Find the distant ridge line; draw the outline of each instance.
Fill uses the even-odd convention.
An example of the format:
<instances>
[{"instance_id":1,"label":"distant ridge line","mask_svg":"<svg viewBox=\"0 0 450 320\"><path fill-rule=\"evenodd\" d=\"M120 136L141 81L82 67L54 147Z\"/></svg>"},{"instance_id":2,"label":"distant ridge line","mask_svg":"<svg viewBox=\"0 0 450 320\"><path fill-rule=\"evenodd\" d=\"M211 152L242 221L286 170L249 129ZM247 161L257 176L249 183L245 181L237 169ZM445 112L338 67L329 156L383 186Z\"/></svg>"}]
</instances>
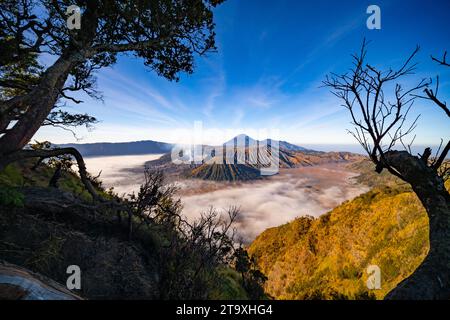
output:
<instances>
[{"instance_id":1,"label":"distant ridge line","mask_svg":"<svg viewBox=\"0 0 450 320\"><path fill-rule=\"evenodd\" d=\"M150 140L141 140L143 141L123 142L103 142L97 143L75 144L61 144L56 146L61 147L74 147L84 156L106 156L129 155L156 154L165 153L170 152L174 145L169 143L161 142Z\"/></svg>"}]
</instances>

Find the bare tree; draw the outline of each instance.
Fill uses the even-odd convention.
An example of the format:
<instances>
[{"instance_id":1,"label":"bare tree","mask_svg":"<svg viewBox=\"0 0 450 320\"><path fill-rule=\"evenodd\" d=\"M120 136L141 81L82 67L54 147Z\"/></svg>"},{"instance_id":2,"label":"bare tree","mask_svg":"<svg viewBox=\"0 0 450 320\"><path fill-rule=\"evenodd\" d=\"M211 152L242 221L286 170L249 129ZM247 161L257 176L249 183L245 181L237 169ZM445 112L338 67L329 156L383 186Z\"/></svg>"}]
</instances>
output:
<instances>
[{"instance_id":1,"label":"bare tree","mask_svg":"<svg viewBox=\"0 0 450 320\"><path fill-rule=\"evenodd\" d=\"M133 230L133 217L140 221L136 228L138 230L144 226L149 226L156 222L162 224L175 228L185 222L181 214L182 207L180 199L175 199L175 195L178 190L176 186L165 183L164 175L162 171L152 171L146 168L144 174L144 181L140 188L138 193L132 193L122 200L127 205L128 223L128 233L129 239L131 239Z\"/></svg>"},{"instance_id":2,"label":"bare tree","mask_svg":"<svg viewBox=\"0 0 450 320\"><path fill-rule=\"evenodd\" d=\"M397 70L382 71L366 63L367 44L364 40L360 53L353 55L353 66L349 72L341 75L331 74L324 82L343 103L350 113L354 129L350 132L362 146L374 164L378 173L385 169L405 182L409 183L425 208L429 219L429 227L430 249L428 255L411 276L404 280L385 297L389 299L450 299L450 196L444 185L445 179L448 175L448 169L445 162L450 146L450 140L444 148L439 148L433 158L431 148L426 148L422 155L413 155L411 149L415 136L407 142L416 126L418 117L409 120L408 115L415 101L421 97L418 93L423 90L426 94L423 98L431 100L441 108L450 116L448 106L437 98L439 81L435 90L430 89L431 81L423 80L409 89L405 89L397 81L401 78L413 74L417 65L413 60L419 50L418 46ZM434 59L443 65L448 66L444 56L442 60ZM396 150L398 146L403 146L403 151ZM386 92L392 90L391 96Z\"/></svg>"},{"instance_id":3,"label":"bare tree","mask_svg":"<svg viewBox=\"0 0 450 320\"><path fill-rule=\"evenodd\" d=\"M222 214L213 208L201 213L200 217L194 221L189 221L183 216L181 201L176 198L177 187L171 184L166 183L163 172L145 169L145 180L138 193L129 194L127 198L119 200L113 208L120 211L118 221L122 224L121 214L127 214L128 239L137 238L149 230L152 235L156 229L161 246L159 250L160 257L158 265L161 299L207 299L211 289L220 285L221 277L219 273L220 268L228 268L233 258L235 233L234 224L239 213L239 208L231 207Z\"/></svg>"},{"instance_id":4,"label":"bare tree","mask_svg":"<svg viewBox=\"0 0 450 320\"><path fill-rule=\"evenodd\" d=\"M161 280L161 286L160 290L162 299L207 299L209 295L208 288L217 286L221 278L218 273L220 267L227 267L233 258L235 231L233 227L239 213L239 208L230 207L223 216L213 208L201 214L200 218L192 223L181 220L174 232L161 252L160 266Z\"/></svg>"}]
</instances>

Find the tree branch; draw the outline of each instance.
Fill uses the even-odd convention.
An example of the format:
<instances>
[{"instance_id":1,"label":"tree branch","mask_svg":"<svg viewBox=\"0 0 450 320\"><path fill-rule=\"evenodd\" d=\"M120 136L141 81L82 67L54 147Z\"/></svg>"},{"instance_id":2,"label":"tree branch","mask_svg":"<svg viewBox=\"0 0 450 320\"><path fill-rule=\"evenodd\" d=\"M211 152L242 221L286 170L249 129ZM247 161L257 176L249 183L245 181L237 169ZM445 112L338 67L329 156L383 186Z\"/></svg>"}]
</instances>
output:
<instances>
[{"instance_id":1,"label":"tree branch","mask_svg":"<svg viewBox=\"0 0 450 320\"><path fill-rule=\"evenodd\" d=\"M447 51L445 51L442 59L438 59L432 56L431 57L433 61L437 62L441 65L445 66L450 67L450 64L446 61Z\"/></svg>"},{"instance_id":2,"label":"tree branch","mask_svg":"<svg viewBox=\"0 0 450 320\"><path fill-rule=\"evenodd\" d=\"M74 157L77 163L79 170L80 177L83 184L87 190L91 195L95 201L103 201L103 199L99 196L89 180L84 160L81 154L74 148L58 148L60 149L43 150L45 149L27 150L21 150L11 154L5 157L0 164L0 171L8 164L22 159L33 158L37 158L44 159L64 155L70 155Z\"/></svg>"},{"instance_id":3,"label":"tree branch","mask_svg":"<svg viewBox=\"0 0 450 320\"><path fill-rule=\"evenodd\" d=\"M151 48L155 48L159 46L163 46L164 44L162 39L153 39L145 41L133 43L113 44L114 43L106 44L102 44L94 46L91 51L90 49L87 54L88 56L103 52L115 52L117 53L129 51L134 51L147 50Z\"/></svg>"},{"instance_id":4,"label":"tree branch","mask_svg":"<svg viewBox=\"0 0 450 320\"><path fill-rule=\"evenodd\" d=\"M448 117L450 117L450 110L447 106L445 102L443 102L438 99L433 91L433 90L427 88L424 91L427 95L429 99L439 106L439 107L445 111Z\"/></svg>"},{"instance_id":5,"label":"tree branch","mask_svg":"<svg viewBox=\"0 0 450 320\"><path fill-rule=\"evenodd\" d=\"M440 167L445 160L445 159L447 155L450 150L450 141L449 141L446 146L443 150L440 156L433 166L436 170Z\"/></svg>"}]
</instances>

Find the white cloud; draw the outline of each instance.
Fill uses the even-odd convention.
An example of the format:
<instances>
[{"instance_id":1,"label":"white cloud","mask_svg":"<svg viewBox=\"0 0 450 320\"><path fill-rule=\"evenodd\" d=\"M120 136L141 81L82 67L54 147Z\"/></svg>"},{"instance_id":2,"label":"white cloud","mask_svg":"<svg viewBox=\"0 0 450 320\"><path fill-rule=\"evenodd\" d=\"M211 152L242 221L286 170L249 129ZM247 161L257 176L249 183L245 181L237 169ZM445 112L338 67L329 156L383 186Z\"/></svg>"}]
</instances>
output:
<instances>
[{"instance_id":1,"label":"white cloud","mask_svg":"<svg viewBox=\"0 0 450 320\"><path fill-rule=\"evenodd\" d=\"M291 169L281 175L263 182L252 182L232 185L217 191L182 197L184 208L182 213L192 220L196 218L211 206L223 211L232 206L239 206L242 213L238 223L239 235L243 237L245 241L250 241L267 228L277 226L290 221L300 216L309 215L317 217L333 208L343 201L350 199L368 189L353 184L348 181L352 174L336 168L315 168ZM190 182L188 186L196 188L195 183Z\"/></svg>"}]
</instances>

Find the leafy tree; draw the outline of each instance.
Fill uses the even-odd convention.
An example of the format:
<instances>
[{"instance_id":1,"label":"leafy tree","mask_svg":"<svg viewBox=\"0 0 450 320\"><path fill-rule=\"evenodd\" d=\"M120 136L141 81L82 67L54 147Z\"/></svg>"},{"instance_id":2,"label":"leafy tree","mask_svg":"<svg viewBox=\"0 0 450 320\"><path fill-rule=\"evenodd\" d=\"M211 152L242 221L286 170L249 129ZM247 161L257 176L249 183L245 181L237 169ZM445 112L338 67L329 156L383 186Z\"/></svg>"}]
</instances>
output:
<instances>
[{"instance_id":1,"label":"leafy tree","mask_svg":"<svg viewBox=\"0 0 450 320\"><path fill-rule=\"evenodd\" d=\"M0 5L0 171L7 164L22 158L33 157L48 157L63 154L71 154L77 159L81 175L85 175L81 156L76 149L46 150L22 150L42 125L70 126L91 124L97 120L87 115L71 115L60 110L64 103L71 102L77 104L82 102L74 97L74 92L83 92L94 98L101 98L95 86L94 71L115 64L118 54L129 53L142 59L145 65L161 76L171 80L178 80L181 72L192 73L194 66L194 56L204 54L215 49L213 16L212 9L223 0L194 0L190 1L166 0L115 1L111 0L46 0L42 1L28 0L3 0ZM69 5L78 5L81 13L81 29L68 30L66 12ZM44 54L57 58L53 64L46 68L38 64L38 57Z\"/></svg>"},{"instance_id":2,"label":"leafy tree","mask_svg":"<svg viewBox=\"0 0 450 320\"><path fill-rule=\"evenodd\" d=\"M415 101L420 98L425 98L437 105L450 117L450 113L446 104L437 97L439 86L439 77L435 90L430 89L431 81L423 80L409 89L404 89L398 80L413 73L417 66L412 62L419 49L418 47L398 69L382 71L366 63L367 46L365 40L360 53L353 55L354 60L353 67L350 72L340 75L333 74L326 78L325 85L331 87L334 94L343 101L343 105L350 113L355 130L350 132L365 150L376 167L376 172L380 173L385 169L395 176L410 184L413 190L426 210L429 218L429 229L430 249L426 258L413 274L402 282L387 295L388 299L450 299L450 196L444 184L449 172L448 164L445 160L450 148L450 140L443 149L441 145L433 158L431 148L426 148L421 156L412 155L411 146L414 138L408 143L404 141L415 129L418 118L408 123L408 114ZM444 56L442 60L434 59L444 66L448 66ZM395 146L400 144L404 146L404 151L395 150ZM392 100L387 91L393 87ZM422 89L427 96L419 96Z\"/></svg>"}]
</instances>

